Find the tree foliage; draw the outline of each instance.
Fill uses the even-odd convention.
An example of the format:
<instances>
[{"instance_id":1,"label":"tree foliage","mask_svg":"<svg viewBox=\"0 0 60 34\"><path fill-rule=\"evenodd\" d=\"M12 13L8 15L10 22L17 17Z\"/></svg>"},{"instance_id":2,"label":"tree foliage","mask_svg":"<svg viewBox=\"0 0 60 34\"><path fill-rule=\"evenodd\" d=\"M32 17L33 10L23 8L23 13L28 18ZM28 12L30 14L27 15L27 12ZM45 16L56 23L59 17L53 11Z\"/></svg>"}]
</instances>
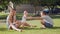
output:
<instances>
[{"instance_id":1,"label":"tree foliage","mask_svg":"<svg viewBox=\"0 0 60 34\"><path fill-rule=\"evenodd\" d=\"M7 4L8 6L9 1L11 1L15 4L31 4L35 6L50 6L54 5L54 6L56 5L60 5L60 0L0 0L0 8L6 8Z\"/></svg>"}]
</instances>

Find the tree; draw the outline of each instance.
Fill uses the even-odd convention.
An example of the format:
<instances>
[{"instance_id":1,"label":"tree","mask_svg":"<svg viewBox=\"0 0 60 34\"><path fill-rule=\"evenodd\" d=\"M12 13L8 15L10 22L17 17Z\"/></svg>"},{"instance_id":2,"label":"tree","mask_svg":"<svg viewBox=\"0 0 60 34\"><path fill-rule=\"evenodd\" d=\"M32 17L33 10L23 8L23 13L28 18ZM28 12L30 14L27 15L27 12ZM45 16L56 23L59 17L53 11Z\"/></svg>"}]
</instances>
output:
<instances>
[{"instance_id":1,"label":"tree","mask_svg":"<svg viewBox=\"0 0 60 34\"><path fill-rule=\"evenodd\" d=\"M1 5L0 9L2 6L2 8L6 8L7 4L8 6L9 1L12 1L15 5L20 4L31 4L36 8L36 6L47 6L49 8L50 6L50 9L53 5L53 8L58 5L60 5L60 0L0 0L0 7ZM36 11L36 9L34 10Z\"/></svg>"},{"instance_id":2,"label":"tree","mask_svg":"<svg viewBox=\"0 0 60 34\"><path fill-rule=\"evenodd\" d=\"M39 6L39 0L30 0L30 4L34 6L34 11L36 16L36 12L37 10L36 11L37 8L35 7Z\"/></svg>"}]
</instances>

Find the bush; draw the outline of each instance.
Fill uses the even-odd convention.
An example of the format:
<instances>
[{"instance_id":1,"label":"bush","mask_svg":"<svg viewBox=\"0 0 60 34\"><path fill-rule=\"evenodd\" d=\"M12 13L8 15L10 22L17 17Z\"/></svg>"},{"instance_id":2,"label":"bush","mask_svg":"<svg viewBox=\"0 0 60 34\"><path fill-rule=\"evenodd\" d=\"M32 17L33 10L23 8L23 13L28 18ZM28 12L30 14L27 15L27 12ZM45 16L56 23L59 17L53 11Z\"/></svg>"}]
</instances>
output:
<instances>
[{"instance_id":1,"label":"bush","mask_svg":"<svg viewBox=\"0 0 60 34\"><path fill-rule=\"evenodd\" d=\"M8 15L9 14L4 13L0 13L0 19L6 19ZM17 13L16 15L16 19L19 20L21 20L23 15L22 13ZM29 16L34 16L30 14L29 14Z\"/></svg>"},{"instance_id":2,"label":"bush","mask_svg":"<svg viewBox=\"0 0 60 34\"><path fill-rule=\"evenodd\" d=\"M6 19L8 15L9 14L4 13L0 13L0 19ZM20 19L19 20L22 18L22 14L16 14L16 19Z\"/></svg>"},{"instance_id":3,"label":"bush","mask_svg":"<svg viewBox=\"0 0 60 34\"><path fill-rule=\"evenodd\" d=\"M0 19L6 19L6 18L8 14L4 13L0 13Z\"/></svg>"},{"instance_id":4,"label":"bush","mask_svg":"<svg viewBox=\"0 0 60 34\"><path fill-rule=\"evenodd\" d=\"M7 15L0 15L0 19L6 19Z\"/></svg>"},{"instance_id":5,"label":"bush","mask_svg":"<svg viewBox=\"0 0 60 34\"><path fill-rule=\"evenodd\" d=\"M16 14L16 19L21 20L23 15L24 14Z\"/></svg>"}]
</instances>

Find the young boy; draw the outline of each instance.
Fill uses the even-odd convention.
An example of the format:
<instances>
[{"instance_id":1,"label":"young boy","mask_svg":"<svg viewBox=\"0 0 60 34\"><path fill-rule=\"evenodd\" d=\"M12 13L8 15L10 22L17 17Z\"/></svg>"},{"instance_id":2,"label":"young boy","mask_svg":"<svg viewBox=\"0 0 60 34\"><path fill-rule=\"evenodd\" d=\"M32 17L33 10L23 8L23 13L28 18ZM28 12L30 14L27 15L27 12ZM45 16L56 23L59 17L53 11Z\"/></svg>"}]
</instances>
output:
<instances>
[{"instance_id":1,"label":"young boy","mask_svg":"<svg viewBox=\"0 0 60 34\"><path fill-rule=\"evenodd\" d=\"M40 11L41 17L30 17L30 19L40 19L41 21L42 27L45 28L52 28L53 26L53 21L51 17L49 17L45 11L41 11L41 13Z\"/></svg>"},{"instance_id":2,"label":"young boy","mask_svg":"<svg viewBox=\"0 0 60 34\"><path fill-rule=\"evenodd\" d=\"M30 24L26 23L27 15L28 17L28 12L25 10L23 14L22 21L21 19L22 27L27 26L32 26Z\"/></svg>"},{"instance_id":3,"label":"young boy","mask_svg":"<svg viewBox=\"0 0 60 34\"><path fill-rule=\"evenodd\" d=\"M21 21L22 25L22 27L27 26L32 27L36 27L32 25L27 23L26 20L28 17L28 12L25 10L23 14L24 14Z\"/></svg>"},{"instance_id":4,"label":"young boy","mask_svg":"<svg viewBox=\"0 0 60 34\"><path fill-rule=\"evenodd\" d=\"M49 17L45 11L42 11L41 14L41 23L43 26L43 28L52 28L53 26L53 21L51 17Z\"/></svg>"},{"instance_id":5,"label":"young boy","mask_svg":"<svg viewBox=\"0 0 60 34\"><path fill-rule=\"evenodd\" d=\"M25 10L23 14L23 16L21 22L26 22L26 19L28 15L28 12Z\"/></svg>"}]
</instances>

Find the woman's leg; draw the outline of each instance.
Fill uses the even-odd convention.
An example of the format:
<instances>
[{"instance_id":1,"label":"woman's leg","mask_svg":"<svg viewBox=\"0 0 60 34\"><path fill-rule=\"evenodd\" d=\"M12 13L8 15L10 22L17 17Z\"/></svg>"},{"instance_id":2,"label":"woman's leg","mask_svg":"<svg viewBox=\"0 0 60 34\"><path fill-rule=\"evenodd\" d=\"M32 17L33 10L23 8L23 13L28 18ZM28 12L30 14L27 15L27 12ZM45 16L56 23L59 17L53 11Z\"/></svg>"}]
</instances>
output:
<instances>
[{"instance_id":1,"label":"woman's leg","mask_svg":"<svg viewBox=\"0 0 60 34\"><path fill-rule=\"evenodd\" d=\"M17 28L13 25L12 24L9 26L13 28L11 29L18 31L22 31L22 30Z\"/></svg>"},{"instance_id":2,"label":"woman's leg","mask_svg":"<svg viewBox=\"0 0 60 34\"><path fill-rule=\"evenodd\" d=\"M19 28L21 25L21 21L18 20L14 23L17 28Z\"/></svg>"}]
</instances>

